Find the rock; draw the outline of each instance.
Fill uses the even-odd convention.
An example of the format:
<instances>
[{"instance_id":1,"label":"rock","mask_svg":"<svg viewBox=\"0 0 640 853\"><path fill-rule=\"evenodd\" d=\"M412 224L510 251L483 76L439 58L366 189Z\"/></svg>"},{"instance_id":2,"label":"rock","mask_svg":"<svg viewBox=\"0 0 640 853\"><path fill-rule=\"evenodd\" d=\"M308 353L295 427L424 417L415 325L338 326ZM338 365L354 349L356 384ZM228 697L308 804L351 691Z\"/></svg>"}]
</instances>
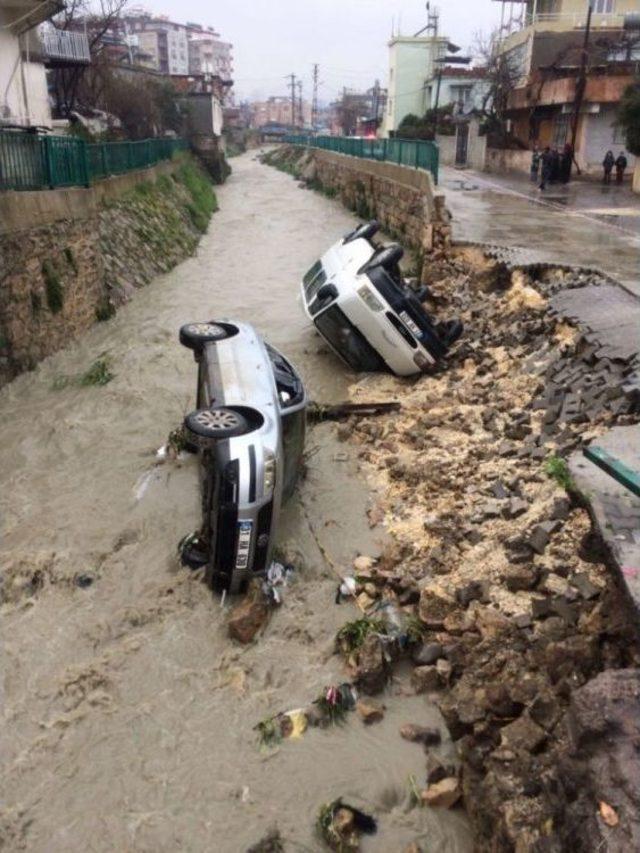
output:
<instances>
[{"instance_id":1,"label":"rock","mask_svg":"<svg viewBox=\"0 0 640 853\"><path fill-rule=\"evenodd\" d=\"M497 500L503 500L509 497L510 493L503 483L499 481L496 481L490 485L490 491Z\"/></svg>"},{"instance_id":2,"label":"rock","mask_svg":"<svg viewBox=\"0 0 640 853\"><path fill-rule=\"evenodd\" d=\"M569 499L565 497L554 498L552 510L549 517L551 520L558 521L564 520L568 517L571 507L571 503Z\"/></svg>"},{"instance_id":3,"label":"rock","mask_svg":"<svg viewBox=\"0 0 640 853\"><path fill-rule=\"evenodd\" d=\"M513 592L529 590L535 587L539 579L539 569L532 564L530 565L510 565L504 577L504 582L507 589Z\"/></svg>"},{"instance_id":4,"label":"rock","mask_svg":"<svg viewBox=\"0 0 640 853\"><path fill-rule=\"evenodd\" d=\"M535 752L544 742L547 736L545 731L530 718L526 715L522 715L518 719L502 728L501 733L501 746L512 751L523 751L531 753Z\"/></svg>"},{"instance_id":5,"label":"rock","mask_svg":"<svg viewBox=\"0 0 640 853\"><path fill-rule=\"evenodd\" d=\"M452 672L452 665L449 660L439 659L436 663L436 669L440 677L445 684L449 682Z\"/></svg>"},{"instance_id":6,"label":"rock","mask_svg":"<svg viewBox=\"0 0 640 853\"><path fill-rule=\"evenodd\" d=\"M446 632L452 635L459 635L474 629L474 620L468 612L464 611L455 611L446 617L443 623L443 627Z\"/></svg>"},{"instance_id":7,"label":"rock","mask_svg":"<svg viewBox=\"0 0 640 853\"><path fill-rule=\"evenodd\" d=\"M553 611L551 601L549 598L532 598L531 603L531 611L533 619L541 619L550 616Z\"/></svg>"},{"instance_id":8,"label":"rock","mask_svg":"<svg viewBox=\"0 0 640 853\"><path fill-rule=\"evenodd\" d=\"M443 648L441 644L436 642L429 643L425 643L413 650L412 659L415 664L419 666L424 666L435 663L443 654Z\"/></svg>"},{"instance_id":9,"label":"rock","mask_svg":"<svg viewBox=\"0 0 640 853\"><path fill-rule=\"evenodd\" d=\"M413 842L405 848L404 853L423 853L423 849L417 842Z\"/></svg>"},{"instance_id":10,"label":"rock","mask_svg":"<svg viewBox=\"0 0 640 853\"><path fill-rule=\"evenodd\" d=\"M441 780L429 786L426 790L422 792L421 797L424 804L433 807L451 808L459 801L462 795L462 791L459 781L456 777L450 777Z\"/></svg>"},{"instance_id":11,"label":"rock","mask_svg":"<svg viewBox=\"0 0 640 853\"><path fill-rule=\"evenodd\" d=\"M455 610L455 599L443 588L433 583L422 589L418 610L419 619L428 627L433 628L442 628L445 617Z\"/></svg>"},{"instance_id":12,"label":"rock","mask_svg":"<svg viewBox=\"0 0 640 853\"><path fill-rule=\"evenodd\" d=\"M383 719L384 715L385 707L384 705L373 700L367 699L359 699L356 703L356 710L363 722L367 725L377 722Z\"/></svg>"},{"instance_id":13,"label":"rock","mask_svg":"<svg viewBox=\"0 0 640 853\"><path fill-rule=\"evenodd\" d=\"M499 636L512 630L513 624L509 618L498 610L488 607L478 606L475 612L475 624L484 639L491 639Z\"/></svg>"},{"instance_id":14,"label":"rock","mask_svg":"<svg viewBox=\"0 0 640 853\"><path fill-rule=\"evenodd\" d=\"M228 632L230 637L244 644L251 642L262 628L266 625L270 617L271 611L268 603L260 589L254 588L241 602L234 607L229 616L228 623Z\"/></svg>"},{"instance_id":15,"label":"rock","mask_svg":"<svg viewBox=\"0 0 640 853\"><path fill-rule=\"evenodd\" d=\"M353 560L353 567L356 574L364 575L374 567L376 561L371 556L360 555ZM366 575L369 577L372 575L368 574Z\"/></svg>"},{"instance_id":16,"label":"rock","mask_svg":"<svg viewBox=\"0 0 640 853\"><path fill-rule=\"evenodd\" d=\"M474 581L462 587L458 588L456 591L456 599L462 606L467 607L472 601L477 600L481 601L486 600L487 594L486 584L479 581Z\"/></svg>"},{"instance_id":17,"label":"rock","mask_svg":"<svg viewBox=\"0 0 640 853\"><path fill-rule=\"evenodd\" d=\"M400 729L400 734L402 738L408 741L416 743L420 743L426 746L440 744L441 740L441 735L439 729L430 728L414 724L404 724Z\"/></svg>"},{"instance_id":18,"label":"rock","mask_svg":"<svg viewBox=\"0 0 640 853\"><path fill-rule=\"evenodd\" d=\"M374 634L368 634L358 652L358 660L354 675L354 679L359 687L365 694L372 695L382 692L386 684L388 675L388 665L380 638Z\"/></svg>"},{"instance_id":19,"label":"rock","mask_svg":"<svg viewBox=\"0 0 640 853\"><path fill-rule=\"evenodd\" d=\"M517 717L523 709L522 704L514 701L506 685L499 683L488 684L484 691L484 704L490 712L498 717L510 718Z\"/></svg>"},{"instance_id":20,"label":"rock","mask_svg":"<svg viewBox=\"0 0 640 853\"><path fill-rule=\"evenodd\" d=\"M370 597L367 592L362 591L356 598L359 606L365 613L371 609L376 603L376 598Z\"/></svg>"},{"instance_id":21,"label":"rock","mask_svg":"<svg viewBox=\"0 0 640 853\"><path fill-rule=\"evenodd\" d=\"M547 692L536 695L528 710L529 716L539 725L546 730L549 731L555 727L562 714L561 708L552 693Z\"/></svg>"},{"instance_id":22,"label":"rock","mask_svg":"<svg viewBox=\"0 0 640 853\"><path fill-rule=\"evenodd\" d=\"M454 768L444 765L438 757L432 752L427 752L426 757L427 784L430 785L440 781L445 778L450 776L454 776L455 772Z\"/></svg>"},{"instance_id":23,"label":"rock","mask_svg":"<svg viewBox=\"0 0 640 853\"><path fill-rule=\"evenodd\" d=\"M416 693L420 694L437 690L441 688L442 683L436 666L433 665L417 666L411 674L411 683Z\"/></svg>"}]
</instances>

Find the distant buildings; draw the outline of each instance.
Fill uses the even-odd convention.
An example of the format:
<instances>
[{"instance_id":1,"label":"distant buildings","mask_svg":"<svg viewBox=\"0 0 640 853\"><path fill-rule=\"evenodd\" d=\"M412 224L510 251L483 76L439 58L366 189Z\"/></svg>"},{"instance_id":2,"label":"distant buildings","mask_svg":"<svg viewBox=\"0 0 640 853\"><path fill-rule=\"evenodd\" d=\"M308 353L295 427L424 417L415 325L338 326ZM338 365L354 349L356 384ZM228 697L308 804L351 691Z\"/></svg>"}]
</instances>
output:
<instances>
[{"instance_id":1,"label":"distant buildings","mask_svg":"<svg viewBox=\"0 0 640 853\"><path fill-rule=\"evenodd\" d=\"M624 14L640 11L639 0L592 0L593 11L584 78L580 73L587 19L587 3L580 0L531 0L520 4L518 16L507 16L512 4L503 1L503 26L497 50L513 72L513 86L508 95L506 113L512 134L526 147L551 145L561 148L575 137L576 160L586 170L599 170L606 151L612 149L617 154L625 148L624 132L616 124L617 106L626 87L637 78L637 69L640 58L640 33L624 31ZM635 159L627 153L630 167Z\"/></svg>"},{"instance_id":2,"label":"distant buildings","mask_svg":"<svg viewBox=\"0 0 640 853\"><path fill-rule=\"evenodd\" d=\"M278 125L290 127L309 127L311 123L311 106L309 102L296 96L293 101L290 96L273 96L264 101L258 101L250 103L251 117L251 128L262 128L266 125Z\"/></svg>"}]
</instances>

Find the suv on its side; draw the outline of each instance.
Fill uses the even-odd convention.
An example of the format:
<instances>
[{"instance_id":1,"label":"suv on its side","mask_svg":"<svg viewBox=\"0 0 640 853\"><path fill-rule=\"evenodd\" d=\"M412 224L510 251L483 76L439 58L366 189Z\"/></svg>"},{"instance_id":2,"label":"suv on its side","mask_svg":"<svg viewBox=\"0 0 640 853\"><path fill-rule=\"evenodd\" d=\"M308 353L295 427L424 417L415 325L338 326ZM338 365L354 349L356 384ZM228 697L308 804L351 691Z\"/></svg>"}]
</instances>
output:
<instances>
[{"instance_id":1,"label":"suv on its side","mask_svg":"<svg viewBox=\"0 0 640 853\"><path fill-rule=\"evenodd\" d=\"M301 287L305 312L334 351L353 369L359 371L389 370L400 376L407 376L423 371L428 372L437 362L445 357L449 348L462 334L462 324L457 320L435 323L422 305L421 298L428 291L416 292L405 281L399 266L404 251L398 244L378 245L372 240L379 227L375 220L360 226L335 244L304 275Z\"/></svg>"},{"instance_id":2,"label":"suv on its side","mask_svg":"<svg viewBox=\"0 0 640 853\"><path fill-rule=\"evenodd\" d=\"M303 456L307 399L304 387L294 368L279 352L264 342L250 324L210 321L183 325L180 330L180 342L193 351L197 366L197 410L186 416L184 424L188 441L199 453L202 503L202 528L196 536L188 538L182 548L182 562L193 567L206 565L205 580L215 591L244 592L251 577L263 575L269 567L281 502L293 492Z\"/></svg>"}]
</instances>

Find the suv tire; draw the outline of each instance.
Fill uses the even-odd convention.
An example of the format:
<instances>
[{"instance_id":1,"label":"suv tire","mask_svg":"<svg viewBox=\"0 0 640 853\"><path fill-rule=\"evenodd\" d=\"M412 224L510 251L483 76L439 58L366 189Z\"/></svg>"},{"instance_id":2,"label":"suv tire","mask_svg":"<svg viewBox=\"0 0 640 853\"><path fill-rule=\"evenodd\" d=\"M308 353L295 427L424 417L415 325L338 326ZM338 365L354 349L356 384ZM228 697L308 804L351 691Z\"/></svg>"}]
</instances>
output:
<instances>
[{"instance_id":1,"label":"suv tire","mask_svg":"<svg viewBox=\"0 0 640 853\"><path fill-rule=\"evenodd\" d=\"M212 320L205 322L195 322L186 324L181 327L179 331L179 339L181 344L190 349L196 353L200 353L205 344L222 340L229 337L229 332L221 325Z\"/></svg>"},{"instance_id":2,"label":"suv tire","mask_svg":"<svg viewBox=\"0 0 640 853\"><path fill-rule=\"evenodd\" d=\"M220 439L225 439L242 435L251 431L251 426L248 420L241 414L233 409L222 407L198 410L187 415L184 422L186 430L198 446L205 448Z\"/></svg>"},{"instance_id":3,"label":"suv tire","mask_svg":"<svg viewBox=\"0 0 640 853\"><path fill-rule=\"evenodd\" d=\"M352 231L347 234L343 239L343 244L347 244L357 239L365 239L370 240L379 231L379 224L377 220L372 220L367 223L362 224Z\"/></svg>"}]
</instances>

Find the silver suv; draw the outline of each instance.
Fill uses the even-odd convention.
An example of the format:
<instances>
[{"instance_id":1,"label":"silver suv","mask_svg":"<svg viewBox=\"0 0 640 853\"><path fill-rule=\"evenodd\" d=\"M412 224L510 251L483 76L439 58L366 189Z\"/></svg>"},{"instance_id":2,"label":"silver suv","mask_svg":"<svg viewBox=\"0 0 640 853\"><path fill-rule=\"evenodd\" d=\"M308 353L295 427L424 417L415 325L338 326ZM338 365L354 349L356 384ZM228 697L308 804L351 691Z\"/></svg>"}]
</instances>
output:
<instances>
[{"instance_id":1,"label":"silver suv","mask_svg":"<svg viewBox=\"0 0 640 853\"><path fill-rule=\"evenodd\" d=\"M269 567L281 502L293 492L301 465L304 446L306 395L302 382L292 365L276 350L263 341L252 326L243 323L211 321L184 325L179 331L180 342L193 351L198 366L197 387L197 410L186 416L184 424L188 441L199 454L202 498L202 529L182 545L182 562L192 567L206 565L205 578L213 590L243 593L251 577L263 575Z\"/></svg>"}]
</instances>

